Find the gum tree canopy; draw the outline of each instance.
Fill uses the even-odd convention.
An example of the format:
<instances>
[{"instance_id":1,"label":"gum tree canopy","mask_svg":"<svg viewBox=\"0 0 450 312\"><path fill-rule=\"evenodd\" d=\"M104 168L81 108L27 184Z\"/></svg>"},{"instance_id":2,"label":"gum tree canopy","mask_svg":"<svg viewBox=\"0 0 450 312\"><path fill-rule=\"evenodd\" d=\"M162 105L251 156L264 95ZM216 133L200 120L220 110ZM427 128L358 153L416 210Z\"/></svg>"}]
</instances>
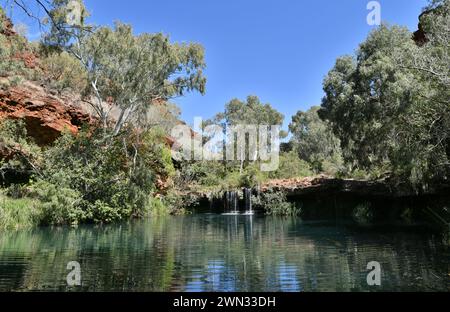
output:
<instances>
[{"instance_id":1,"label":"gum tree canopy","mask_svg":"<svg viewBox=\"0 0 450 312\"><path fill-rule=\"evenodd\" d=\"M274 109L270 103L262 103L258 96L251 95L247 97L245 101L241 101L240 99L233 99L225 105L224 111L217 114L210 120L206 121L205 125L213 124L220 125L224 128L236 126L245 126L249 125L256 126L280 126L283 124L284 116L283 114ZM241 155L240 170L242 172L244 165L244 155ZM282 139L288 135L284 131L280 131L279 135ZM255 155L248 156L253 159L258 159L258 153ZM245 140L247 147L249 141L247 136ZM227 144L236 144L232 140L231 142L227 142ZM240 152L245 153L244 148Z\"/></svg>"},{"instance_id":2,"label":"gum tree canopy","mask_svg":"<svg viewBox=\"0 0 450 312\"><path fill-rule=\"evenodd\" d=\"M340 150L339 141L333 133L328 123L328 122L321 120L318 114L320 107L316 106L312 106L307 112L299 111L292 117L292 121L289 125L289 129L292 134L291 142L296 151L301 159L306 161L312 165L313 169L319 172L323 169L322 164L324 160L329 159L338 158L341 152Z\"/></svg>"},{"instance_id":3,"label":"gum tree canopy","mask_svg":"<svg viewBox=\"0 0 450 312\"><path fill-rule=\"evenodd\" d=\"M23 1L13 1L30 15L48 23L48 30L42 43L49 49L66 51L80 61L87 73L87 87L84 91L84 98L92 107L105 129L112 128L113 135L117 135L126 124L142 121L146 117L151 105L159 102L163 102L191 91L205 92L206 79L202 73L205 67L203 46L194 43L182 44L171 43L166 35L159 33L134 35L131 26L119 23L112 28L106 26L98 27L86 24L88 14L82 0L61 0L45 1L35 0L35 4L46 12L46 18L35 17L31 8L24 5ZM112 115L113 108L119 111Z\"/></svg>"},{"instance_id":4,"label":"gum tree canopy","mask_svg":"<svg viewBox=\"0 0 450 312\"><path fill-rule=\"evenodd\" d=\"M165 101L176 96L180 96L190 91L198 90L203 94L205 87L205 80L202 71L205 66L203 59L203 48L196 44L171 44L168 38L162 34L144 34L137 36L133 35L131 26L118 23L114 29L103 27L81 39L80 44L70 48L88 71L89 86L86 92L87 97L94 95L94 100L89 102L107 128L110 119L111 106L105 105L108 101L113 103L121 110L114 123L114 135L118 134L124 125L130 120L139 121L140 117L145 117L150 105L158 101Z\"/></svg>"},{"instance_id":5,"label":"gum tree canopy","mask_svg":"<svg viewBox=\"0 0 450 312\"><path fill-rule=\"evenodd\" d=\"M433 1L432 9L422 16L421 23L426 35L426 42L422 44L415 43L412 35L407 29L395 26L391 27L384 25L370 34L366 41L361 44L355 56L346 56L338 59L334 67L328 74L324 81L325 96L319 113L322 118L331 122L334 132L341 141L345 159L356 167L368 168L386 168L394 175L426 188L430 182L446 181L450 173L450 84L449 76L450 52L449 48L450 36L450 1Z\"/></svg>"}]
</instances>

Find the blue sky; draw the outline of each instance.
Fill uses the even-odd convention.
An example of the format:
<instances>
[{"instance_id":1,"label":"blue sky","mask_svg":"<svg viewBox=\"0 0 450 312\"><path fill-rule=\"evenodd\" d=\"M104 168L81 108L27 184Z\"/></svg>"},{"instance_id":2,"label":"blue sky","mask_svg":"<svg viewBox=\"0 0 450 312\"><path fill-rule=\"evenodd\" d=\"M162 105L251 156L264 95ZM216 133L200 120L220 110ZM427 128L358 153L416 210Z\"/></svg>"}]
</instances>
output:
<instances>
[{"instance_id":1,"label":"blue sky","mask_svg":"<svg viewBox=\"0 0 450 312\"><path fill-rule=\"evenodd\" d=\"M299 110L307 110L310 106L319 104L323 94L321 85L324 77L338 56L354 52L360 42L364 40L373 27L367 24L366 17L369 12L366 8L368 0L171 0L84 0L92 15L91 20L98 24L111 24L116 20L132 24L137 32L163 32L169 34L173 41L196 42L200 43L205 47L207 68L206 75L208 79L206 95L192 94L174 100L182 109L182 117L188 124L192 124L194 116L208 118L222 110L225 103L235 97L244 99L248 95L258 95L263 102L269 102L286 116L284 127L289 123L291 116ZM418 17L427 0L380 0L382 20L386 22L404 25L413 31L417 29Z\"/></svg>"}]
</instances>

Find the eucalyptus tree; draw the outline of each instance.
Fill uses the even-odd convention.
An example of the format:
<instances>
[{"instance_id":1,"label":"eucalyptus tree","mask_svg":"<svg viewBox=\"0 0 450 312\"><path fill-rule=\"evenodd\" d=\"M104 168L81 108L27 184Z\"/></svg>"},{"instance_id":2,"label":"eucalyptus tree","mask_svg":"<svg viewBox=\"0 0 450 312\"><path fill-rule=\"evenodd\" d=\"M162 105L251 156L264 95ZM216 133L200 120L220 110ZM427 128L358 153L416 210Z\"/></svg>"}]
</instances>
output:
<instances>
[{"instance_id":1,"label":"eucalyptus tree","mask_svg":"<svg viewBox=\"0 0 450 312\"><path fill-rule=\"evenodd\" d=\"M87 88L83 92L85 101L90 105L100 121L103 128L112 130L112 135L116 137L126 124L142 121L148 115L149 109L153 104L166 102L172 98L194 91L205 92L206 79L202 73L205 67L203 46L193 43L171 43L168 36L161 33L135 35L131 26L117 22L113 28L105 26L99 27L86 23L89 14L82 0L54 0L46 2L35 0L36 4L46 13L44 17L34 15L30 5L26 6L22 1L13 1L29 15L37 18L43 25L47 25L43 42L47 49L68 52L80 62L87 74Z\"/></svg>"},{"instance_id":2,"label":"eucalyptus tree","mask_svg":"<svg viewBox=\"0 0 450 312\"><path fill-rule=\"evenodd\" d=\"M196 44L171 44L168 37L161 34L144 34L137 36L133 35L131 26L117 23L114 29L104 27L97 29L94 33L87 36L80 45L73 47L76 56L86 68L90 84L85 94L86 101L94 108L105 128L112 122L113 135L117 135L126 123L131 120L138 121L147 114L149 107L159 101L166 101L176 96L181 96L190 91L197 90L204 94L205 86L205 79L203 75L204 61L204 55L203 48ZM113 107L120 109L118 115L111 119L111 112ZM92 94L94 100L89 99Z\"/></svg>"},{"instance_id":3,"label":"eucalyptus tree","mask_svg":"<svg viewBox=\"0 0 450 312\"><path fill-rule=\"evenodd\" d=\"M169 37L161 33L149 34L134 34L132 27L121 23L116 23L114 27L103 26L99 27L87 24L88 13L81 0L61 0L45 1L35 0L45 12L46 20L39 18L46 32L42 42L46 52L65 56L69 55L81 65L86 82L83 89L78 90L83 96L83 100L90 104L99 121L98 125L87 127L76 136L64 135L51 147L46 149L44 160L41 165L43 174L36 178L36 196L46 204L49 223L60 223L86 221L104 222L145 215L156 201L152 200L157 182L168 180L173 173L170 151L166 144L166 137L156 129L151 129L143 122L154 122L150 115L155 107L165 103L170 99L194 91L205 92L206 79L202 73L205 67L203 47L193 43L179 44L170 42ZM25 12L34 17L31 6L22 5ZM19 7L24 2L17 0ZM56 218L53 212L59 212Z\"/></svg>"},{"instance_id":4,"label":"eucalyptus tree","mask_svg":"<svg viewBox=\"0 0 450 312\"><path fill-rule=\"evenodd\" d=\"M54 23L46 42L61 47L74 55L86 69L89 83L85 93L85 98L97 114L104 128L112 127L114 136L122 130L123 126L132 120L137 121L146 116L150 106L159 101L165 102L174 97L183 95L187 92L196 90L204 94L206 80L202 72L205 67L203 47L198 44L172 44L167 36L161 33L134 35L132 27L121 23L116 23L114 28L106 27L94 28L84 24L86 14L83 10L76 27L72 27L63 17L69 13L57 6L51 14ZM116 116L111 116L113 107L119 110Z\"/></svg>"},{"instance_id":5,"label":"eucalyptus tree","mask_svg":"<svg viewBox=\"0 0 450 312\"><path fill-rule=\"evenodd\" d=\"M322 164L324 160L339 160L341 153L340 146L340 142L333 133L331 128L328 122L321 120L318 114L320 107L316 106L312 106L307 112L299 111L292 117L292 121L289 125L289 129L292 134L291 141L300 158L308 162L316 172L322 171Z\"/></svg>"},{"instance_id":6,"label":"eucalyptus tree","mask_svg":"<svg viewBox=\"0 0 450 312\"><path fill-rule=\"evenodd\" d=\"M331 122L335 134L341 141L345 159L354 166L372 169L382 168L394 175L407 179L414 184L425 188L433 181L446 181L450 172L450 145L449 134L450 128L449 79L449 0L434 5L432 10L421 16L428 42L421 46L414 41L412 35L406 28L382 25L370 34L366 41L361 44L355 56L345 56L338 59L333 69L329 72L324 81L325 96L319 113L322 118Z\"/></svg>"},{"instance_id":7,"label":"eucalyptus tree","mask_svg":"<svg viewBox=\"0 0 450 312\"><path fill-rule=\"evenodd\" d=\"M232 129L237 126L241 126L244 128L249 125L258 127L261 126L281 126L283 123L284 115L275 109L268 103L261 103L260 99L256 96L248 96L244 102L238 99L233 99L225 105L224 111L215 115L212 119L207 121L204 125L213 124L217 124L228 130ZM225 143L230 150L234 151L235 143L239 145L239 137L236 143L232 137L230 142L228 139ZM240 162L240 171L242 172L245 163L244 159L244 155L238 155ZM250 148L250 138L246 136L243 143ZM241 154L246 153L245 148L242 147L237 149ZM287 135L283 130L279 132L280 137L284 137ZM258 154L254 155L248 155L254 160L258 159ZM258 145L260 139L258 135L256 140Z\"/></svg>"}]
</instances>

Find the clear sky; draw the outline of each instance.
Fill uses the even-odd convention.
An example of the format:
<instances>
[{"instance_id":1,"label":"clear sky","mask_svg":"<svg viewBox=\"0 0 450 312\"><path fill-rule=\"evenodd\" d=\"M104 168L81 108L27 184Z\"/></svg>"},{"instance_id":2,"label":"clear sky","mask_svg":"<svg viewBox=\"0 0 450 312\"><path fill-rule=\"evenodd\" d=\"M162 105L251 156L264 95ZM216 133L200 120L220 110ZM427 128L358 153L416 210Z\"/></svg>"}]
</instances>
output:
<instances>
[{"instance_id":1,"label":"clear sky","mask_svg":"<svg viewBox=\"0 0 450 312\"><path fill-rule=\"evenodd\" d=\"M173 41L192 41L200 43L205 47L207 68L206 75L208 79L206 95L191 94L173 101L182 108L182 117L188 124L192 124L194 116L208 118L222 110L225 103L235 97L244 99L248 95L258 95L263 102L269 102L285 115L285 128L295 112L320 104L322 96L322 80L339 55L352 53L374 26L369 26L365 20L369 12L366 8L368 0L151 0L84 0L92 15L91 20L98 24L112 24L116 20L132 24L137 32L163 32L169 34ZM386 22L404 25L412 31L417 29L418 17L427 0L380 0L382 20Z\"/></svg>"}]
</instances>

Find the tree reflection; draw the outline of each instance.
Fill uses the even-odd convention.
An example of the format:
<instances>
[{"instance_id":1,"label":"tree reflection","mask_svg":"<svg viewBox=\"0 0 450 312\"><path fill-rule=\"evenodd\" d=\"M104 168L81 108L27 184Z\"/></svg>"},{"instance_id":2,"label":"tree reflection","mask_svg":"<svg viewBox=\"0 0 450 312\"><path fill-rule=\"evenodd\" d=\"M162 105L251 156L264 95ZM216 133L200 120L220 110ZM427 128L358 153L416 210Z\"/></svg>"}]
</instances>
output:
<instances>
[{"instance_id":1,"label":"tree reflection","mask_svg":"<svg viewBox=\"0 0 450 312\"><path fill-rule=\"evenodd\" d=\"M117 291L360 291L383 290L449 290L449 248L442 243L442 238L431 234L405 230L386 232L371 230L362 230L335 224L305 223L295 218L267 218L248 216L197 215L193 216L159 218L119 225L105 226L86 226L75 229L61 228L46 228L23 232L4 234L0 237L0 290ZM370 288L366 282L366 264L371 261L379 261L382 266L382 287ZM71 261L79 261L82 271L82 287L66 287L67 264Z\"/></svg>"}]
</instances>

